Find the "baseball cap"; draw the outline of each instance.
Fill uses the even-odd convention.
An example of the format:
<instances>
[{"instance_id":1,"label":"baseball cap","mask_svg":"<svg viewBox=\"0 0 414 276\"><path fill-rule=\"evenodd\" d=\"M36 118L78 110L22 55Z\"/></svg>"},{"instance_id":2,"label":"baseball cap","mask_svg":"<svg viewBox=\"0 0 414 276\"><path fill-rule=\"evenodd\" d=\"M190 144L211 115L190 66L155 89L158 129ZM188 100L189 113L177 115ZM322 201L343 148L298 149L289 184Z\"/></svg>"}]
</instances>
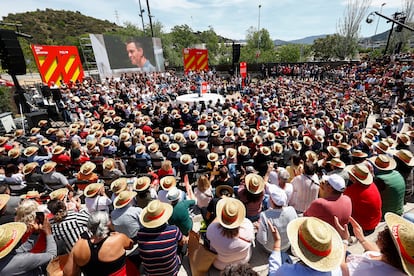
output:
<instances>
[{"instance_id":1,"label":"baseball cap","mask_svg":"<svg viewBox=\"0 0 414 276\"><path fill-rule=\"evenodd\" d=\"M287 203L287 196L285 191L280 188L276 186L273 185L269 187L269 194L271 198L275 205L280 206L285 206Z\"/></svg>"},{"instance_id":2,"label":"baseball cap","mask_svg":"<svg viewBox=\"0 0 414 276\"><path fill-rule=\"evenodd\" d=\"M336 190L337 191L342 192L345 190L346 184L345 186L345 181L343 177L337 174L333 174L331 175L326 175L322 176L322 179L330 184L332 188Z\"/></svg>"}]
</instances>

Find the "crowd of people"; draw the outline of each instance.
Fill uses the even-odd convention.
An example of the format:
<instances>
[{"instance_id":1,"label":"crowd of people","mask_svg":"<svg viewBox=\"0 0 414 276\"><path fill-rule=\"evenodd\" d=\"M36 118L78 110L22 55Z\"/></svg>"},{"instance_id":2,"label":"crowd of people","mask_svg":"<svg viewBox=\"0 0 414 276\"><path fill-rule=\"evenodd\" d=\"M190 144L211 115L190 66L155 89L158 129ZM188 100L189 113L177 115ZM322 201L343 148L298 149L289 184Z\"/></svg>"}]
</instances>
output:
<instances>
[{"instance_id":1,"label":"crowd of people","mask_svg":"<svg viewBox=\"0 0 414 276\"><path fill-rule=\"evenodd\" d=\"M205 245L217 255L212 265L224 275L256 275L248 266L254 245L269 255L269 275L414 275L414 226L412 217L403 218L404 205L413 195L413 149L414 129L411 124L414 107L414 56L407 54L333 67L302 65L278 67L264 78L242 81L237 77L225 79L213 71L193 72L181 77L171 72L128 74L98 82L92 79L60 85L61 111L68 124L64 127L53 127L45 119L29 130L19 129L0 137L0 275L44 275L48 264L58 255L65 275L151 275L177 275L187 251L188 240L197 218L202 220L199 229ZM222 101L177 104L174 95L193 92L200 80L207 81L209 92L225 92L231 87L239 91ZM359 241L366 251L363 255L346 255L347 245ZM388 227L379 233L377 243L372 243L364 237L373 234L384 219Z\"/></svg>"}]
</instances>

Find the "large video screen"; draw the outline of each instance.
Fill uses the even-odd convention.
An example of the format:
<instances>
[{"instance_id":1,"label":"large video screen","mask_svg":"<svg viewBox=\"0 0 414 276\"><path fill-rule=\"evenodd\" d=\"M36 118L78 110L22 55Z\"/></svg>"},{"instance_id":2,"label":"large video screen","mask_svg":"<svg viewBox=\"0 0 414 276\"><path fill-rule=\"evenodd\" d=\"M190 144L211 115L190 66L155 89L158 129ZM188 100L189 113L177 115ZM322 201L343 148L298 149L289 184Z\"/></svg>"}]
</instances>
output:
<instances>
[{"instance_id":1,"label":"large video screen","mask_svg":"<svg viewBox=\"0 0 414 276\"><path fill-rule=\"evenodd\" d=\"M159 38L137 37L125 37L110 35L94 34L90 34L92 46L100 75L101 78L112 76L125 72L145 72L164 71L164 59L161 41Z\"/></svg>"}]
</instances>

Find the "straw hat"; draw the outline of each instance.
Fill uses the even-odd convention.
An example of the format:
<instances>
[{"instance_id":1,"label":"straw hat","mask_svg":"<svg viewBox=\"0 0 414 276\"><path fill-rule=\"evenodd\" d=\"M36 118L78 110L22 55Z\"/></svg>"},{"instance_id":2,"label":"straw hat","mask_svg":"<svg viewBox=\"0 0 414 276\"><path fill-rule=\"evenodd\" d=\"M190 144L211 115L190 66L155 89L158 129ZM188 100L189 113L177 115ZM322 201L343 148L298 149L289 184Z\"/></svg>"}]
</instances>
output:
<instances>
[{"instance_id":1,"label":"straw hat","mask_svg":"<svg viewBox=\"0 0 414 276\"><path fill-rule=\"evenodd\" d=\"M40 132L41 129L37 127L33 127L30 131L31 134L34 135Z\"/></svg>"},{"instance_id":2,"label":"straw hat","mask_svg":"<svg viewBox=\"0 0 414 276\"><path fill-rule=\"evenodd\" d=\"M344 169L346 166L344 162L338 158L334 158L332 159L329 161L328 161L332 166L342 169Z\"/></svg>"},{"instance_id":3,"label":"straw hat","mask_svg":"<svg viewBox=\"0 0 414 276\"><path fill-rule=\"evenodd\" d=\"M324 141L325 141L323 136L321 135L315 135L315 139L320 143L324 143Z\"/></svg>"},{"instance_id":4,"label":"straw hat","mask_svg":"<svg viewBox=\"0 0 414 276\"><path fill-rule=\"evenodd\" d=\"M334 133L334 135L333 136L336 141L342 141L343 137L343 135L339 133Z\"/></svg>"},{"instance_id":5,"label":"straw hat","mask_svg":"<svg viewBox=\"0 0 414 276\"><path fill-rule=\"evenodd\" d=\"M10 195L6 194L0 194L0 210L2 210L6 205L10 198Z\"/></svg>"},{"instance_id":6,"label":"straw hat","mask_svg":"<svg viewBox=\"0 0 414 276\"><path fill-rule=\"evenodd\" d=\"M11 149L8 152L8 156L14 159L19 157L21 154L20 149L17 147L15 147Z\"/></svg>"},{"instance_id":7,"label":"straw hat","mask_svg":"<svg viewBox=\"0 0 414 276\"><path fill-rule=\"evenodd\" d=\"M181 195L181 194L180 190L176 187L174 187L168 191L167 195L167 199L171 202L173 202L180 199Z\"/></svg>"},{"instance_id":8,"label":"straw hat","mask_svg":"<svg viewBox=\"0 0 414 276\"><path fill-rule=\"evenodd\" d=\"M181 164L186 165L190 164L192 162L192 158L191 155L187 154L183 154L180 158L180 160Z\"/></svg>"},{"instance_id":9,"label":"straw hat","mask_svg":"<svg viewBox=\"0 0 414 276\"><path fill-rule=\"evenodd\" d=\"M48 162L46 162L43 166L42 164L41 171L41 172L47 174L45 173L49 173L53 171L57 164L56 162L50 161Z\"/></svg>"},{"instance_id":10,"label":"straw hat","mask_svg":"<svg viewBox=\"0 0 414 276\"><path fill-rule=\"evenodd\" d=\"M249 154L249 148L247 146L241 145L243 146L239 146L238 149L238 153L243 156L245 156Z\"/></svg>"},{"instance_id":11,"label":"straw hat","mask_svg":"<svg viewBox=\"0 0 414 276\"><path fill-rule=\"evenodd\" d=\"M401 149L399 150L394 152L394 156L396 157L403 162L408 166L413 167L414 165L414 157L411 151L403 149Z\"/></svg>"},{"instance_id":12,"label":"straw hat","mask_svg":"<svg viewBox=\"0 0 414 276\"><path fill-rule=\"evenodd\" d=\"M409 146L411 142L410 138L411 137L404 133L401 133L397 134L397 139L398 137L397 141L398 141L405 145Z\"/></svg>"},{"instance_id":13,"label":"straw hat","mask_svg":"<svg viewBox=\"0 0 414 276\"><path fill-rule=\"evenodd\" d=\"M414 224L411 222L393 213L389 212L385 214L384 218L394 242L394 244L398 250L404 271L409 275L414 275L414 242Z\"/></svg>"},{"instance_id":14,"label":"straw hat","mask_svg":"<svg viewBox=\"0 0 414 276\"><path fill-rule=\"evenodd\" d=\"M366 185L370 185L373 181L373 177L369 170L367 166L361 163L361 164L352 165L347 167L347 170L349 174L353 176L356 180L362 184Z\"/></svg>"},{"instance_id":15,"label":"straw hat","mask_svg":"<svg viewBox=\"0 0 414 276\"><path fill-rule=\"evenodd\" d=\"M213 162L214 162L218 161L219 157L217 153L209 153L207 156L208 161Z\"/></svg>"},{"instance_id":16,"label":"straw hat","mask_svg":"<svg viewBox=\"0 0 414 276\"><path fill-rule=\"evenodd\" d=\"M204 125L198 125L198 131L202 132L206 130L208 128Z\"/></svg>"},{"instance_id":17,"label":"straw hat","mask_svg":"<svg viewBox=\"0 0 414 276\"><path fill-rule=\"evenodd\" d=\"M107 158L103 163L103 169L107 170L111 170L115 168L115 160L112 158Z\"/></svg>"},{"instance_id":18,"label":"straw hat","mask_svg":"<svg viewBox=\"0 0 414 276\"><path fill-rule=\"evenodd\" d=\"M134 189L137 191L143 191L147 189L150 185L151 183L151 179L147 176L143 176L138 178L137 178L134 183Z\"/></svg>"},{"instance_id":19,"label":"straw hat","mask_svg":"<svg viewBox=\"0 0 414 276\"><path fill-rule=\"evenodd\" d=\"M292 144L294 150L297 151L301 151L302 147L302 145L297 141L293 141Z\"/></svg>"},{"instance_id":20,"label":"straw hat","mask_svg":"<svg viewBox=\"0 0 414 276\"><path fill-rule=\"evenodd\" d=\"M164 129L164 133L169 134L171 134L173 132L173 128L171 127L165 127Z\"/></svg>"},{"instance_id":21,"label":"straw hat","mask_svg":"<svg viewBox=\"0 0 414 276\"><path fill-rule=\"evenodd\" d=\"M8 255L20 241L22 237L26 232L27 228L26 224L21 222L11 222L4 224L0 225L0 259L1 259Z\"/></svg>"},{"instance_id":22,"label":"straw hat","mask_svg":"<svg viewBox=\"0 0 414 276\"><path fill-rule=\"evenodd\" d=\"M197 144L198 149L203 150L207 149L208 145L209 144L205 141L198 141Z\"/></svg>"},{"instance_id":23,"label":"straw hat","mask_svg":"<svg viewBox=\"0 0 414 276\"><path fill-rule=\"evenodd\" d=\"M88 150L93 150L91 149L95 148L96 144L97 144L97 140L95 139L91 140L89 140L86 144L86 146Z\"/></svg>"},{"instance_id":24,"label":"straw hat","mask_svg":"<svg viewBox=\"0 0 414 276\"><path fill-rule=\"evenodd\" d=\"M151 144L155 142L155 141L154 137L150 136L146 136L144 139L145 143L147 144Z\"/></svg>"},{"instance_id":25,"label":"straw hat","mask_svg":"<svg viewBox=\"0 0 414 276\"><path fill-rule=\"evenodd\" d=\"M349 151L352 147L348 143L344 142L342 142L338 144L337 147L340 148L344 149Z\"/></svg>"},{"instance_id":26,"label":"straw hat","mask_svg":"<svg viewBox=\"0 0 414 276\"><path fill-rule=\"evenodd\" d=\"M0 145L2 145L6 143L9 139L9 138L4 136L0 136Z\"/></svg>"},{"instance_id":27,"label":"straw hat","mask_svg":"<svg viewBox=\"0 0 414 276\"><path fill-rule=\"evenodd\" d=\"M220 225L227 229L234 229L239 227L243 222L246 214L246 210L244 204L240 200L233 198L226 197L218 201L216 209L217 211L217 218Z\"/></svg>"},{"instance_id":28,"label":"straw hat","mask_svg":"<svg viewBox=\"0 0 414 276\"><path fill-rule=\"evenodd\" d=\"M50 140L45 138L43 139L39 142L39 145L44 146L49 145L53 142Z\"/></svg>"},{"instance_id":29,"label":"straw hat","mask_svg":"<svg viewBox=\"0 0 414 276\"><path fill-rule=\"evenodd\" d=\"M260 153L266 156L269 156L271 154L271 150L270 148L266 146L262 146L261 148L260 146Z\"/></svg>"},{"instance_id":30,"label":"straw hat","mask_svg":"<svg viewBox=\"0 0 414 276\"><path fill-rule=\"evenodd\" d=\"M139 218L142 225L147 228L156 228L166 223L171 216L173 211L173 209L172 205L168 203L164 203L158 200L154 200L150 202L149 203L142 211Z\"/></svg>"},{"instance_id":31,"label":"straw hat","mask_svg":"<svg viewBox=\"0 0 414 276\"><path fill-rule=\"evenodd\" d=\"M309 150L305 152L306 160L311 162L314 163L318 162L318 156L314 151L310 150Z\"/></svg>"},{"instance_id":32,"label":"straw hat","mask_svg":"<svg viewBox=\"0 0 414 276\"><path fill-rule=\"evenodd\" d=\"M237 156L237 150L233 148L227 148L226 150L226 154L225 152L227 158L233 159L234 158Z\"/></svg>"},{"instance_id":33,"label":"straw hat","mask_svg":"<svg viewBox=\"0 0 414 276\"><path fill-rule=\"evenodd\" d=\"M65 149L65 147L58 145L57 145L53 148L52 153L53 155L57 155L63 153L63 152Z\"/></svg>"},{"instance_id":34,"label":"straw hat","mask_svg":"<svg viewBox=\"0 0 414 276\"><path fill-rule=\"evenodd\" d=\"M104 138L101 143L103 147L109 147L111 144L113 140L108 138Z\"/></svg>"},{"instance_id":35,"label":"straw hat","mask_svg":"<svg viewBox=\"0 0 414 276\"><path fill-rule=\"evenodd\" d=\"M27 193L20 196L21 199L33 199L40 198L40 193L38 191L32 190L33 191L28 191Z\"/></svg>"},{"instance_id":36,"label":"straw hat","mask_svg":"<svg viewBox=\"0 0 414 276\"><path fill-rule=\"evenodd\" d=\"M169 145L169 149L173 152L178 152L180 150L180 146L176 143L172 143Z\"/></svg>"},{"instance_id":37,"label":"straw hat","mask_svg":"<svg viewBox=\"0 0 414 276\"><path fill-rule=\"evenodd\" d=\"M378 141L380 142L374 143L375 148L379 150L379 151L383 153L387 153L387 152L389 148L388 144L383 141Z\"/></svg>"},{"instance_id":38,"label":"straw hat","mask_svg":"<svg viewBox=\"0 0 414 276\"><path fill-rule=\"evenodd\" d=\"M283 145L277 142L273 144L272 147L273 151L278 154L281 154L283 151Z\"/></svg>"},{"instance_id":39,"label":"straw hat","mask_svg":"<svg viewBox=\"0 0 414 276\"><path fill-rule=\"evenodd\" d=\"M140 144L136 146L135 151L137 154L141 154L144 153L145 149L145 146L141 144Z\"/></svg>"},{"instance_id":40,"label":"straw hat","mask_svg":"<svg viewBox=\"0 0 414 276\"><path fill-rule=\"evenodd\" d=\"M257 194L261 193L264 189L265 184L263 178L259 175L253 173L249 173L251 174L246 175L245 180L246 187L249 192L253 194Z\"/></svg>"},{"instance_id":41,"label":"straw hat","mask_svg":"<svg viewBox=\"0 0 414 276\"><path fill-rule=\"evenodd\" d=\"M130 134L128 132L125 132L121 133L119 137L121 141L122 141L124 142L129 140L130 138Z\"/></svg>"},{"instance_id":42,"label":"straw hat","mask_svg":"<svg viewBox=\"0 0 414 276\"><path fill-rule=\"evenodd\" d=\"M116 197L114 201L113 205L115 209L119 209L124 207L130 203L133 198L137 195L137 193L132 191L121 191Z\"/></svg>"},{"instance_id":43,"label":"straw hat","mask_svg":"<svg viewBox=\"0 0 414 276\"><path fill-rule=\"evenodd\" d=\"M25 175L27 175L33 172L34 169L40 165L36 162L31 162L24 165L24 166L22 170L22 173Z\"/></svg>"},{"instance_id":44,"label":"straw hat","mask_svg":"<svg viewBox=\"0 0 414 276\"><path fill-rule=\"evenodd\" d=\"M167 190L171 189L171 188L176 186L176 180L174 176L166 176L162 178L161 178L160 182L160 186L164 189L162 190Z\"/></svg>"},{"instance_id":45,"label":"straw hat","mask_svg":"<svg viewBox=\"0 0 414 276\"><path fill-rule=\"evenodd\" d=\"M80 168L80 172L84 175L88 175L92 173L95 169L96 168L96 164L92 162L88 161L84 163Z\"/></svg>"},{"instance_id":46,"label":"straw hat","mask_svg":"<svg viewBox=\"0 0 414 276\"><path fill-rule=\"evenodd\" d=\"M222 191L223 190L227 190L231 197L233 195L234 191L232 187L228 185L220 185L218 186L217 186L215 191L216 195L217 198L221 197Z\"/></svg>"},{"instance_id":47,"label":"straw hat","mask_svg":"<svg viewBox=\"0 0 414 276\"><path fill-rule=\"evenodd\" d=\"M51 200L55 199L62 200L66 197L69 191L67 188L62 188L55 190L49 194L49 196Z\"/></svg>"},{"instance_id":48,"label":"straw hat","mask_svg":"<svg viewBox=\"0 0 414 276\"><path fill-rule=\"evenodd\" d=\"M117 195L121 192L127 189L127 178L122 177L113 181L110 186L110 190L115 194Z\"/></svg>"},{"instance_id":49,"label":"straw hat","mask_svg":"<svg viewBox=\"0 0 414 276\"><path fill-rule=\"evenodd\" d=\"M30 146L26 148L25 148L24 152L23 152L25 156L29 157L36 153L39 149L38 147L34 146Z\"/></svg>"},{"instance_id":50,"label":"straw hat","mask_svg":"<svg viewBox=\"0 0 414 276\"><path fill-rule=\"evenodd\" d=\"M148 146L148 150L152 153L156 153L159 149L159 145L157 143L153 143Z\"/></svg>"},{"instance_id":51,"label":"straw hat","mask_svg":"<svg viewBox=\"0 0 414 276\"><path fill-rule=\"evenodd\" d=\"M377 169L384 171L390 171L395 169L396 167L396 161L392 158L387 155L383 154L380 154L380 155L372 157L368 159Z\"/></svg>"},{"instance_id":52,"label":"straw hat","mask_svg":"<svg viewBox=\"0 0 414 276\"><path fill-rule=\"evenodd\" d=\"M352 157L364 158L368 157L368 154L360 150L353 150L351 154Z\"/></svg>"},{"instance_id":53,"label":"straw hat","mask_svg":"<svg viewBox=\"0 0 414 276\"><path fill-rule=\"evenodd\" d=\"M334 158L338 158L340 157L340 153L337 147L332 146L328 146L327 149L328 153Z\"/></svg>"},{"instance_id":54,"label":"straw hat","mask_svg":"<svg viewBox=\"0 0 414 276\"><path fill-rule=\"evenodd\" d=\"M106 131L106 135L111 136L113 136L115 134L116 130L117 129L107 129Z\"/></svg>"},{"instance_id":55,"label":"straw hat","mask_svg":"<svg viewBox=\"0 0 414 276\"><path fill-rule=\"evenodd\" d=\"M287 235L293 249L297 256L308 266L318 271L327 272L339 267L344 258L344 249L342 239L336 230L329 224L315 217L300 217L290 222L287 227Z\"/></svg>"},{"instance_id":56,"label":"straw hat","mask_svg":"<svg viewBox=\"0 0 414 276\"><path fill-rule=\"evenodd\" d=\"M310 136L305 136L304 135L303 140L304 145L309 146L307 147L312 146L313 142L312 138L308 137Z\"/></svg>"},{"instance_id":57,"label":"straw hat","mask_svg":"<svg viewBox=\"0 0 414 276\"><path fill-rule=\"evenodd\" d=\"M89 197L90 198L95 196L101 189L105 185L102 183L93 183L88 185L87 185L84 190L84 193L85 197Z\"/></svg>"},{"instance_id":58,"label":"straw hat","mask_svg":"<svg viewBox=\"0 0 414 276\"><path fill-rule=\"evenodd\" d=\"M256 134L253 138L253 143L257 145L261 145L263 142L263 140L261 136L257 135Z\"/></svg>"},{"instance_id":59,"label":"straw hat","mask_svg":"<svg viewBox=\"0 0 414 276\"><path fill-rule=\"evenodd\" d=\"M170 140L169 136L165 134L161 134L160 137L161 142L166 143L168 143Z\"/></svg>"},{"instance_id":60,"label":"straw hat","mask_svg":"<svg viewBox=\"0 0 414 276\"><path fill-rule=\"evenodd\" d=\"M192 131L191 130L188 136L189 140L193 142L195 142L198 138L198 136L196 132Z\"/></svg>"}]
</instances>

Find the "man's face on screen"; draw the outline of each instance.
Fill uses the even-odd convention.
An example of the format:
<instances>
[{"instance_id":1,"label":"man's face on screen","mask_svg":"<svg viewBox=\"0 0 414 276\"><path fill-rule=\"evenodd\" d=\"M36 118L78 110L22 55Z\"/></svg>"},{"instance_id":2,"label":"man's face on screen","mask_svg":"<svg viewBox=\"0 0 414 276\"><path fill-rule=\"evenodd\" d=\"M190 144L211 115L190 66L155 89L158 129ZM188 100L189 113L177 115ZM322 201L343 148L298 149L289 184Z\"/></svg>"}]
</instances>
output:
<instances>
[{"instance_id":1,"label":"man's face on screen","mask_svg":"<svg viewBox=\"0 0 414 276\"><path fill-rule=\"evenodd\" d=\"M133 43L129 43L126 45L126 49L128 53L128 56L132 64L142 67L141 61L143 57L143 49L141 48L137 48L135 44L135 43L131 42Z\"/></svg>"}]
</instances>

